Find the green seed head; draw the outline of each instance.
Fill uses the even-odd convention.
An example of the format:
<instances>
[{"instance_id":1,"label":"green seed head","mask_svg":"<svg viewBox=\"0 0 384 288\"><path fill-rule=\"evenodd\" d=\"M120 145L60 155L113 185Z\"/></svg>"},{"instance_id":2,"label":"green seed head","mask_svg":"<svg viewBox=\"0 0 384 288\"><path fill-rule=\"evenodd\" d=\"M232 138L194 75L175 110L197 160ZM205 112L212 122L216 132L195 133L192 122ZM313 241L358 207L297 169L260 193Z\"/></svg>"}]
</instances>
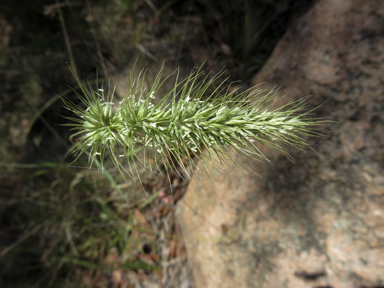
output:
<instances>
[{"instance_id":1,"label":"green seed head","mask_svg":"<svg viewBox=\"0 0 384 288\"><path fill-rule=\"evenodd\" d=\"M204 76L200 68L191 72L188 78L181 81L176 80L172 89L166 93L158 103L152 102L165 81L170 81L169 76L163 79L161 69L152 85L147 84L144 70L136 77L131 74L127 94L117 101L114 96L116 88L109 86L107 91L102 88L93 89L76 78L82 94L76 93L83 104L81 106L67 100L64 101L66 107L76 114L77 118L70 118L73 123L69 124L76 132L71 136L78 138L71 150L78 157L88 151L90 164L95 163L103 168L104 159L108 155L121 172L131 175L136 168L135 161L140 161L148 169L159 168L159 162L163 163L167 173L178 166L187 171L188 164L197 167L193 159L213 164L232 160L227 157L229 152L233 150L243 153L257 160L268 160L258 148L256 142L270 146L290 157L285 147L290 146L300 149L309 145L304 136L322 136L314 131L314 126L323 124L323 120L308 117L312 111L305 111L305 98L298 99L272 111L268 109L275 98L276 91L272 91L261 97L263 91L254 87L240 93L240 87L227 86L219 80L223 72L211 78ZM138 150L142 151L139 157Z\"/></svg>"}]
</instances>

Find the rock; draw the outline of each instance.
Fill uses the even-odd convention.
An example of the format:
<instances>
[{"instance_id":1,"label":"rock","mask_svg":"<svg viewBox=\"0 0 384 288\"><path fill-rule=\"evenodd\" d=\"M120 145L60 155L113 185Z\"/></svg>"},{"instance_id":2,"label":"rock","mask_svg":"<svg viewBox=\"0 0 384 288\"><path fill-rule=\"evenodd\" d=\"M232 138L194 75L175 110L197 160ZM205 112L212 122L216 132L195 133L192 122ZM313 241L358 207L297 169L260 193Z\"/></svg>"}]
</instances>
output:
<instances>
[{"instance_id":1,"label":"rock","mask_svg":"<svg viewBox=\"0 0 384 288\"><path fill-rule=\"evenodd\" d=\"M273 164L256 165L254 170L259 176L245 174L231 165L226 166L231 175L210 169L209 178L200 180L197 174L184 199L178 204L177 217L182 229L196 287L296 287L376 287L384 284L384 98L384 2L371 0L321 0L289 29L260 73L254 78L254 83L267 82L266 89L281 85L280 95L287 94L284 101L309 94L314 94L308 101L314 107L323 104L316 112L318 117L325 117L338 122L322 130L329 138L324 140L311 139L317 153L309 151L307 155L292 151L296 165L273 151L262 147ZM236 164L246 163L245 159L237 158Z\"/></svg>"}]
</instances>

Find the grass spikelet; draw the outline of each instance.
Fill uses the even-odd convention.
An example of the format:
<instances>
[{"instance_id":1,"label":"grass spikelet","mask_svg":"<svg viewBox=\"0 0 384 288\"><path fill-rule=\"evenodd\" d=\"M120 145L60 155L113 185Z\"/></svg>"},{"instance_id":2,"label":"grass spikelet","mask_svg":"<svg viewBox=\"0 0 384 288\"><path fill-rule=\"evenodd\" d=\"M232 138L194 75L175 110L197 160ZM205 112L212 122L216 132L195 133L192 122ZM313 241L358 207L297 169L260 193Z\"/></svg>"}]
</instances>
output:
<instances>
[{"instance_id":1,"label":"grass spikelet","mask_svg":"<svg viewBox=\"0 0 384 288\"><path fill-rule=\"evenodd\" d=\"M258 148L256 142L269 146L290 158L286 147L292 147L302 150L310 145L305 138L309 136L323 136L316 132L316 126L323 125L324 121L311 117L313 110L306 111L306 98L298 99L274 110L270 110L276 95L276 89L262 96L263 90L253 87L243 92L239 86L227 85L219 80L223 72L211 77L205 75L200 67L193 70L187 78L181 81L178 80L178 71L174 72L176 79L172 89L162 96L157 104L153 100L166 80L170 81L170 76L162 78L162 68L151 86L147 83L144 69L135 78L133 70L129 78L128 94L117 100L115 96L115 86L98 86L94 89L81 81L75 76L82 93L75 92L83 104L81 106L64 99L65 106L75 114L76 118L69 118L73 123L68 124L75 132L71 137L77 139L70 151L76 155L76 159L88 151L90 165L95 163L103 170L105 157L109 156L113 163L122 173L126 173L132 177L137 169L136 162L140 161L147 169L160 171L159 162L163 164L167 173L177 167L181 167L186 173L189 166L198 167L194 159L198 159L205 164L232 161L227 155L233 150L257 160L268 160ZM144 153L137 154L138 149Z\"/></svg>"}]
</instances>

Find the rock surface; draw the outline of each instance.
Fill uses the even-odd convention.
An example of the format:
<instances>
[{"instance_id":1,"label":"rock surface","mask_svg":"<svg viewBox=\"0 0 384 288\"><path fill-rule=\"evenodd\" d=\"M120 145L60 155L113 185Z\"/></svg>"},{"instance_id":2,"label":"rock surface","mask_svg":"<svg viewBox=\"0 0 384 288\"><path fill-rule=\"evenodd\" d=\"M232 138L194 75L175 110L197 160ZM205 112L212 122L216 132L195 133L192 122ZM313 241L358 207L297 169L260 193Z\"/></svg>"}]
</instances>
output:
<instances>
[{"instance_id":1,"label":"rock surface","mask_svg":"<svg viewBox=\"0 0 384 288\"><path fill-rule=\"evenodd\" d=\"M280 95L290 93L282 100L287 101L295 97L313 94L309 101L314 106L324 103L317 111L317 116L324 116L337 122L327 128L328 139L321 141L311 139L317 153L310 152L306 155L292 151L296 164L264 147L264 151L274 164L257 165L255 171L260 177L245 174L231 166L227 167L231 174L210 172L210 179L193 181L185 197L178 205L177 216L183 232L196 287L299 287L384 287L384 77L384 2L371 0L321 0L293 25L280 42L261 72L254 79L254 83L267 82L266 89L281 85ZM236 161L242 163L244 158Z\"/></svg>"}]
</instances>

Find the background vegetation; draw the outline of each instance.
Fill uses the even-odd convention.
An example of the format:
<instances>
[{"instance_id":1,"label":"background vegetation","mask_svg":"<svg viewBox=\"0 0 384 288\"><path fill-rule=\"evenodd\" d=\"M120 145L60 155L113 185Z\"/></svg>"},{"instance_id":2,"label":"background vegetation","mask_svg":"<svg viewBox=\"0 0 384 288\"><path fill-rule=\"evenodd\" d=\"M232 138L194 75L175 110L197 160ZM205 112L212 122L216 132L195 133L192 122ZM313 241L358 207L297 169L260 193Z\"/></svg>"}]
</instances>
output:
<instances>
[{"instance_id":1,"label":"background vegetation","mask_svg":"<svg viewBox=\"0 0 384 288\"><path fill-rule=\"evenodd\" d=\"M170 183L151 174L142 174L144 188L150 193L146 198L142 187L131 181L123 181L117 170L112 167L103 175L96 170L88 170L86 157L70 167L71 156L64 157L70 146L69 133L64 116L71 116L54 93L73 101L78 101L67 85L77 88L68 66L82 78L94 81L97 69L101 78L107 79L110 74L122 84L126 71L140 54L137 66L149 68L149 77L156 75L160 65L165 61L165 70L171 71L180 66L182 75L187 75L191 68L206 61L206 70L217 72L225 65L233 80L242 79L246 87L268 58L278 40L293 20L310 7L312 1L289 0L225 1L196 0L180 1L127 0L99 1L95 0L67 1L28 0L15 1L5 0L0 5L0 229L0 286L5 287L104 287L109 283L123 285L152 278L168 287L180 287L166 275L172 272L163 264L183 257L179 229L172 219L174 205L184 192L187 184L175 176ZM174 189L174 194L170 194L169 183Z\"/></svg>"}]
</instances>

